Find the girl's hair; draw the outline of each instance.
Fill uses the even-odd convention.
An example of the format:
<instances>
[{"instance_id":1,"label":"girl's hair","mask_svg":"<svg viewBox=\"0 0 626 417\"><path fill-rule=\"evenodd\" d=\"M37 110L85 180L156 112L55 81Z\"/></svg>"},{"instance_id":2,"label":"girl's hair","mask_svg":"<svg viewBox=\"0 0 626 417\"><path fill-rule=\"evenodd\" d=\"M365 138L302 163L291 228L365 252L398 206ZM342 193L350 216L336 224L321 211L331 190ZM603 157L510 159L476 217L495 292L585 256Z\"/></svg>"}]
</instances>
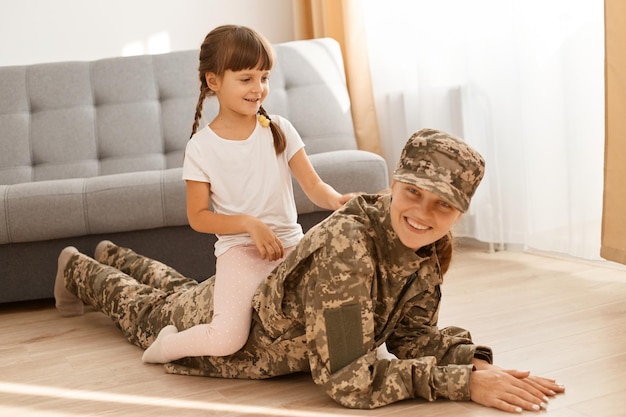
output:
<instances>
[{"instance_id":1,"label":"girl's hair","mask_svg":"<svg viewBox=\"0 0 626 417\"><path fill-rule=\"evenodd\" d=\"M249 69L272 70L274 63L274 56L272 48L268 41L261 35L248 27L233 25L224 25L216 28L207 34L201 46L199 56L199 69L200 91L191 136L195 134L198 128L204 102L206 97L216 94L208 87L205 74L211 72L221 77L226 70L237 71ZM282 153L286 146L286 140L284 134L278 125L270 119L262 105L258 113L269 119L274 142L274 147L277 155Z\"/></svg>"}]
</instances>

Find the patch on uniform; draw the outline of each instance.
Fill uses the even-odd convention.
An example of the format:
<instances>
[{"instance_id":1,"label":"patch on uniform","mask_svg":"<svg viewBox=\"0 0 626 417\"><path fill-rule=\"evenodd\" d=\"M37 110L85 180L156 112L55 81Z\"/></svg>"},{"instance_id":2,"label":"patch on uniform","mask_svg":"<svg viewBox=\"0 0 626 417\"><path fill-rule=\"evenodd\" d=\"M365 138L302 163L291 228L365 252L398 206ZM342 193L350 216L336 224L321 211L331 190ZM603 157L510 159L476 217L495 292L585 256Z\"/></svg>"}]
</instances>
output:
<instances>
[{"instance_id":1,"label":"patch on uniform","mask_svg":"<svg viewBox=\"0 0 626 417\"><path fill-rule=\"evenodd\" d=\"M331 373L333 373L365 354L365 350L363 344L363 333L361 319L360 304L351 304L337 308L324 310L324 314L329 353Z\"/></svg>"}]
</instances>

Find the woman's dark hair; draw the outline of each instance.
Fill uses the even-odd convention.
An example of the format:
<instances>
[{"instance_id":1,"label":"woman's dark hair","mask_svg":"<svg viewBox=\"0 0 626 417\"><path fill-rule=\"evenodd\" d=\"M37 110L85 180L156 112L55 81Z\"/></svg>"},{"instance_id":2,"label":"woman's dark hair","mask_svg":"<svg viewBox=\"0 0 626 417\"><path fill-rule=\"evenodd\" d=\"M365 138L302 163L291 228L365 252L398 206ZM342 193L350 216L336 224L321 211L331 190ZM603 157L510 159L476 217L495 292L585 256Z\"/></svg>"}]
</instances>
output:
<instances>
[{"instance_id":1,"label":"woman's dark hair","mask_svg":"<svg viewBox=\"0 0 626 417\"><path fill-rule=\"evenodd\" d=\"M237 71L249 69L271 70L274 65L274 55L272 47L264 37L252 29L243 26L233 25L224 25L216 28L207 34L201 46L199 56L199 68L200 92L194 119L191 136L196 133L201 117L204 100L215 93L207 86L206 74L211 72L219 76L223 75L226 70ZM262 105L258 113L266 117L270 122L270 126L274 140L274 147L277 155L282 153L286 146L286 140L282 131L278 125L270 119Z\"/></svg>"}]
</instances>

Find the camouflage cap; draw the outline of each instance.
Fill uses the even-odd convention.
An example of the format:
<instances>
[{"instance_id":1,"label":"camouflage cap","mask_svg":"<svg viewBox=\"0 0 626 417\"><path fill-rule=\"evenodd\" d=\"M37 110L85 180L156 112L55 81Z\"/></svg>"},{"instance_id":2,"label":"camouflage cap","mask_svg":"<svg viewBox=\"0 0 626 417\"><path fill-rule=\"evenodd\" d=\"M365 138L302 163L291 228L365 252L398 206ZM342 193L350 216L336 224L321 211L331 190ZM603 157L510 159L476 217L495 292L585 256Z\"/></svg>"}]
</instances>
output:
<instances>
[{"instance_id":1,"label":"camouflage cap","mask_svg":"<svg viewBox=\"0 0 626 417\"><path fill-rule=\"evenodd\" d=\"M412 135L405 145L392 179L405 183L411 184L436 194L440 196L463 213L468 209L470 201L484 174L485 164L483 157L463 140L447 133L432 129L422 129Z\"/></svg>"}]
</instances>

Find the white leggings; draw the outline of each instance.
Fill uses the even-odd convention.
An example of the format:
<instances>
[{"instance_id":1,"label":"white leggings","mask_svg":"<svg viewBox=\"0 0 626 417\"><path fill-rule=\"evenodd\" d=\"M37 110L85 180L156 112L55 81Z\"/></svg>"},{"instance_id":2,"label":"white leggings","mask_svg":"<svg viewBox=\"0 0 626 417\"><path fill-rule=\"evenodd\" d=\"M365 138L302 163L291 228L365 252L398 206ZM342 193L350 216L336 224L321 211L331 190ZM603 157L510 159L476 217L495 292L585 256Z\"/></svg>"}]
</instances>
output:
<instances>
[{"instance_id":1,"label":"white leggings","mask_svg":"<svg viewBox=\"0 0 626 417\"><path fill-rule=\"evenodd\" d=\"M214 297L214 314L210 323L197 325L175 334L170 335L163 340L162 352L169 361L191 356L226 356L234 353L245 345L250 331L252 311L252 298L258 286L284 258L274 261L269 261L261 258L257 248L253 245L244 245L231 248L217 258ZM287 248L285 254L289 253L293 248Z\"/></svg>"}]
</instances>

